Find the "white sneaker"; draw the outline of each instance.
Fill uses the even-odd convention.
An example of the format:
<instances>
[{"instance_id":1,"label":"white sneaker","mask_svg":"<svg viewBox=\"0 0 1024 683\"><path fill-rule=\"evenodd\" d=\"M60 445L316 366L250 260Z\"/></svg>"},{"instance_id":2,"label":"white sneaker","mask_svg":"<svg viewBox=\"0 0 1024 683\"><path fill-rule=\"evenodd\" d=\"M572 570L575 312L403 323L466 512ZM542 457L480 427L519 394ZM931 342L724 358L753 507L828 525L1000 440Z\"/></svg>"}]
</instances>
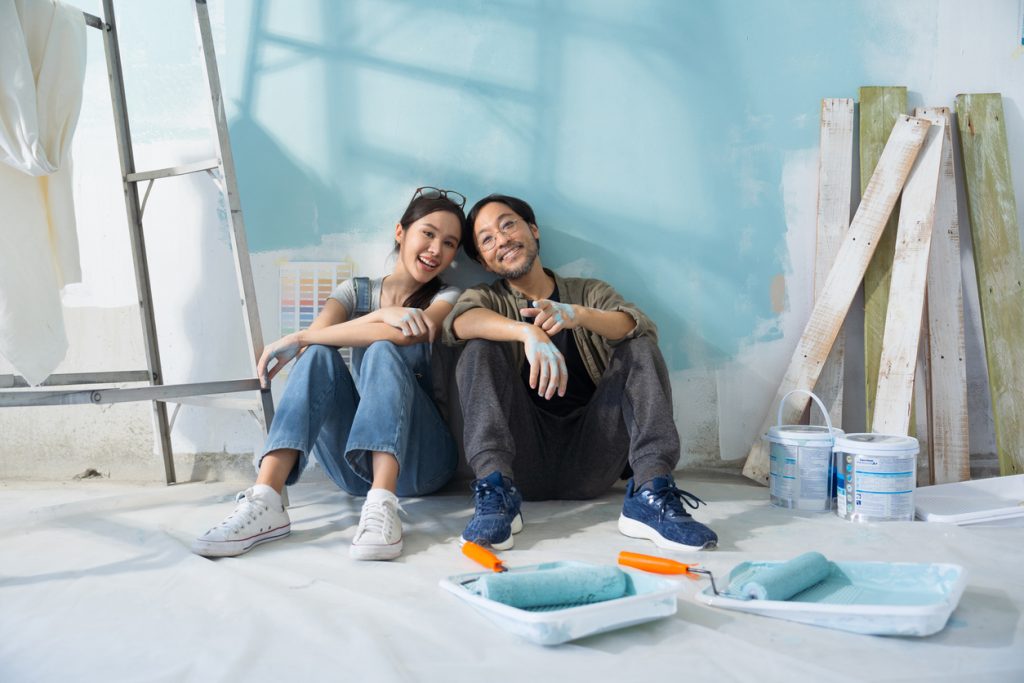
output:
<instances>
[{"instance_id":1,"label":"white sneaker","mask_svg":"<svg viewBox=\"0 0 1024 683\"><path fill-rule=\"evenodd\" d=\"M290 520L278 494L267 486L268 491L256 491L253 487L237 494L235 510L223 521L193 541L191 550L196 554L208 557L227 557L241 555L259 544L282 538L290 533Z\"/></svg>"},{"instance_id":2,"label":"white sneaker","mask_svg":"<svg viewBox=\"0 0 1024 683\"><path fill-rule=\"evenodd\" d=\"M371 489L367 494L361 513L360 521L350 549L350 556L358 560L390 560L398 557L401 553L403 545L401 522L398 515L401 508L396 495L385 489Z\"/></svg>"}]
</instances>

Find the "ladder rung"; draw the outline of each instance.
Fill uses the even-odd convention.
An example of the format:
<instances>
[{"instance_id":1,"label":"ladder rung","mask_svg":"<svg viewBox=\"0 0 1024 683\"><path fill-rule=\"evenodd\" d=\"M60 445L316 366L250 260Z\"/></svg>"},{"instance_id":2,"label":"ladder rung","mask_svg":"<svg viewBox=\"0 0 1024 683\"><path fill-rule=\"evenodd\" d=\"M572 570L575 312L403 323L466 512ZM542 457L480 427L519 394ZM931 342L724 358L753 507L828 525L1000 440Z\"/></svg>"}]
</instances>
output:
<instances>
[{"instance_id":1,"label":"ladder rung","mask_svg":"<svg viewBox=\"0 0 1024 683\"><path fill-rule=\"evenodd\" d=\"M108 25L98 17L83 11L85 21L88 26L102 30L108 30Z\"/></svg>"},{"instance_id":2,"label":"ladder rung","mask_svg":"<svg viewBox=\"0 0 1024 683\"><path fill-rule=\"evenodd\" d=\"M93 384L109 384L121 382L148 382L151 376L150 371L141 370L137 371L120 371L81 373L50 374L39 386L59 386ZM23 377L11 374L0 374L0 388L26 388L30 386Z\"/></svg>"},{"instance_id":3,"label":"ladder rung","mask_svg":"<svg viewBox=\"0 0 1024 683\"><path fill-rule=\"evenodd\" d=\"M124 388L112 388L56 391L42 391L31 389L5 390L0 391L0 407L90 404L107 404L138 401L166 401L176 398L244 391L260 391L259 379L254 379L234 380L172 385L160 385Z\"/></svg>"},{"instance_id":4,"label":"ladder rung","mask_svg":"<svg viewBox=\"0 0 1024 683\"><path fill-rule=\"evenodd\" d=\"M211 395L184 397L168 399L165 402L199 407L254 411L261 409L261 403L259 399L249 399L227 394Z\"/></svg>"},{"instance_id":5,"label":"ladder rung","mask_svg":"<svg viewBox=\"0 0 1024 683\"><path fill-rule=\"evenodd\" d=\"M130 182L141 182L147 180L184 175L208 170L217 168L221 165L219 159L211 159L168 168L136 173L128 173L125 179Z\"/></svg>"}]
</instances>

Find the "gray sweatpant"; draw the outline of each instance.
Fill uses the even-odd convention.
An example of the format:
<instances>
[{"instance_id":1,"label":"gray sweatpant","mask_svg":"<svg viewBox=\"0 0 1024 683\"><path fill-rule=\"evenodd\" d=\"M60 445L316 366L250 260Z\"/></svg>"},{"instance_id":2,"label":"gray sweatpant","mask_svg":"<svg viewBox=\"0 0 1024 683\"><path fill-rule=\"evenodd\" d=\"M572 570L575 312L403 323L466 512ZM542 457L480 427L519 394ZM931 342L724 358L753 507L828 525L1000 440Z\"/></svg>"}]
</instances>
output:
<instances>
[{"instance_id":1,"label":"gray sweatpant","mask_svg":"<svg viewBox=\"0 0 1024 683\"><path fill-rule=\"evenodd\" d=\"M527 500L595 498L608 490L629 463L639 484L670 473L678 462L680 450L678 435L673 419L671 390L664 360L655 342L646 336L621 342L614 350L608 366L587 405L562 418L538 408L528 394L529 390L513 363L511 343L472 340L467 343L457 365L456 374L464 419L464 448L469 465L479 479L497 471L513 480Z\"/></svg>"}]
</instances>

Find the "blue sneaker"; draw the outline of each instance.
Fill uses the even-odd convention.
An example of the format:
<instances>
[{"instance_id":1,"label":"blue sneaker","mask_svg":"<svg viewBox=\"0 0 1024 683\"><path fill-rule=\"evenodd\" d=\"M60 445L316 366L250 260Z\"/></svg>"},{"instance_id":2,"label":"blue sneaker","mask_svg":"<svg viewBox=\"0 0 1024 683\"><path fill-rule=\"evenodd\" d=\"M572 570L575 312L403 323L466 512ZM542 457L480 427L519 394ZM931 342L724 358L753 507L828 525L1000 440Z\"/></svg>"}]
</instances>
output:
<instances>
[{"instance_id":1,"label":"blue sneaker","mask_svg":"<svg viewBox=\"0 0 1024 683\"><path fill-rule=\"evenodd\" d=\"M485 478L476 480L471 484L474 492L475 511L461 538L462 542L471 541L481 545L488 545L498 550L507 550L512 548L514 543L513 534L521 532L523 525L521 510L522 496L512 482L497 471Z\"/></svg>"},{"instance_id":2,"label":"blue sneaker","mask_svg":"<svg viewBox=\"0 0 1024 683\"><path fill-rule=\"evenodd\" d=\"M711 529L693 519L684 507L684 503L694 509L705 502L697 497L676 487L671 477L655 477L638 491L634 491L634 479L629 480L623 508L618 523L619 532L627 536L651 540L660 548L689 551L714 548L717 544L718 537Z\"/></svg>"}]
</instances>

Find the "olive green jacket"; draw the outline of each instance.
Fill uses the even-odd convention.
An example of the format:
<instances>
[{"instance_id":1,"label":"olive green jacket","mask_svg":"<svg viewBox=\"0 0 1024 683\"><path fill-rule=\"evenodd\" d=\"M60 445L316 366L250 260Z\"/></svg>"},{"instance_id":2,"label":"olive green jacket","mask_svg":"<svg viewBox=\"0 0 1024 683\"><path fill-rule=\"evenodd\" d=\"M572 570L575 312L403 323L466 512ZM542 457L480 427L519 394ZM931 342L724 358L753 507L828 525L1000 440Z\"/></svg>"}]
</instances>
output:
<instances>
[{"instance_id":1,"label":"olive green jacket","mask_svg":"<svg viewBox=\"0 0 1024 683\"><path fill-rule=\"evenodd\" d=\"M612 348L626 339L644 336L649 336L656 339L656 326L638 307L628 302L610 285L600 280L587 278L562 278L548 268L544 270L555 279L561 303L576 304L606 311L622 311L631 316L636 323L634 329L621 340L611 341L580 326L572 330L578 349L592 381L596 384L607 367ZM522 294L511 288L505 279L500 279L491 284L480 284L465 290L444 322L443 337L445 343L452 346L466 343L455 335L453 325L455 318L469 310L476 308L486 308L513 320L524 321L519 309L530 307L530 303ZM525 358L522 344L515 343L514 347L517 369L521 369Z\"/></svg>"}]
</instances>

